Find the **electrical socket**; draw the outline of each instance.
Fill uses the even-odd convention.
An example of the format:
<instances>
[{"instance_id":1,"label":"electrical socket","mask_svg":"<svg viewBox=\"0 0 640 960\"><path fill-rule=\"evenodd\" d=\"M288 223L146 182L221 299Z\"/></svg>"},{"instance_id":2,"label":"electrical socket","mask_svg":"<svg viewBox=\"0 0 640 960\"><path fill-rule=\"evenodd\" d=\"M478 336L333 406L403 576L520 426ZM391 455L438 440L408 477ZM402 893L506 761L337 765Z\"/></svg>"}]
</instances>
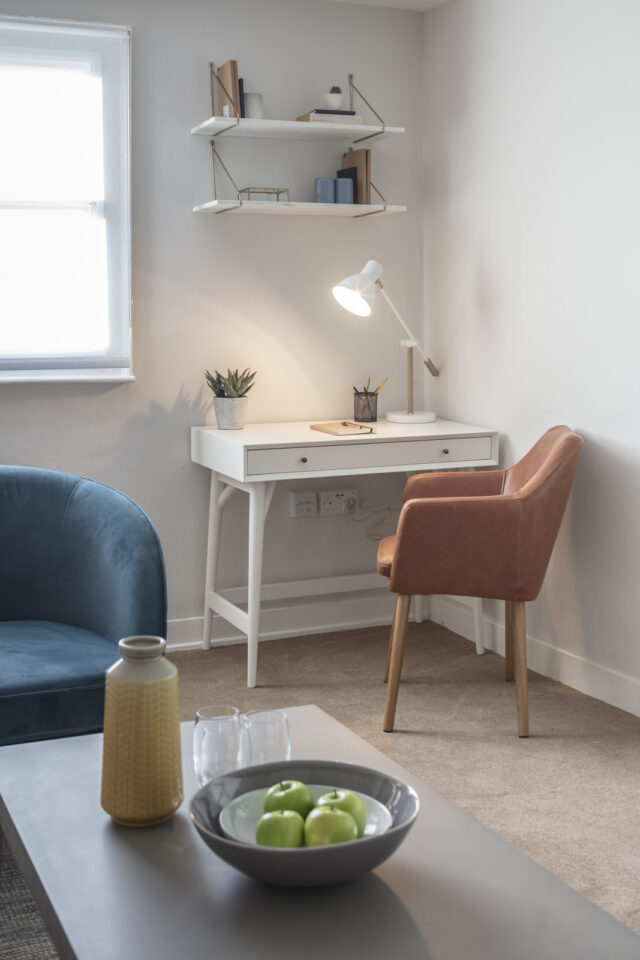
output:
<instances>
[{"instance_id":1,"label":"electrical socket","mask_svg":"<svg viewBox=\"0 0 640 960\"><path fill-rule=\"evenodd\" d=\"M343 489L341 490L320 491L319 496L319 514L322 516L354 514L358 505L358 491L355 489Z\"/></svg>"},{"instance_id":2,"label":"electrical socket","mask_svg":"<svg viewBox=\"0 0 640 960\"><path fill-rule=\"evenodd\" d=\"M318 512L316 491L310 490L304 490L302 491L291 491L289 494L289 501L290 517L295 518L313 516L317 516Z\"/></svg>"}]
</instances>

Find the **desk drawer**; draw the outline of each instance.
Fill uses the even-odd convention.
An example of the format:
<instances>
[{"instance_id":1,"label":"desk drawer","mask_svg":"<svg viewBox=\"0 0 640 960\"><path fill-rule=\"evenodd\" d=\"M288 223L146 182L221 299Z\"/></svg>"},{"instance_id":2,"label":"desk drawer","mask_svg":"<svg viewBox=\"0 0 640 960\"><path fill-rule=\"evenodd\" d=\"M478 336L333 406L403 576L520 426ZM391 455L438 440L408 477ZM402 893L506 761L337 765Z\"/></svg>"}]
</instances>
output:
<instances>
[{"instance_id":1,"label":"desk drawer","mask_svg":"<svg viewBox=\"0 0 640 960\"><path fill-rule=\"evenodd\" d=\"M381 468L400 469L404 466L411 467L424 465L449 463L453 466L460 462L483 460L489 460L491 456L491 438L487 436L459 438L393 441L342 442L330 445L315 444L306 446L279 448L252 449L247 452L247 472L249 476L329 471L366 470L370 468Z\"/></svg>"}]
</instances>

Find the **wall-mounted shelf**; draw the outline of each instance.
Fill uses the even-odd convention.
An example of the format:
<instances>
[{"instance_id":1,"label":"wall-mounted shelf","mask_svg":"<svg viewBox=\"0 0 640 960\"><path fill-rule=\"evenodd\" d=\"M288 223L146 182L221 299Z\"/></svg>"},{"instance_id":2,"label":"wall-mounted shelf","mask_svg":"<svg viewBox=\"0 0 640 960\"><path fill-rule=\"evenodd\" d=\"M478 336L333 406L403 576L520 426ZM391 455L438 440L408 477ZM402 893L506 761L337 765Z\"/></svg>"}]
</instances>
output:
<instances>
[{"instance_id":1,"label":"wall-mounted shelf","mask_svg":"<svg viewBox=\"0 0 640 960\"><path fill-rule=\"evenodd\" d=\"M368 204L353 204L274 201L257 201L213 200L193 207L194 212L208 212L216 214L226 213L313 216L356 218L376 215L406 212L406 206L398 205Z\"/></svg>"},{"instance_id":2,"label":"wall-mounted shelf","mask_svg":"<svg viewBox=\"0 0 640 960\"><path fill-rule=\"evenodd\" d=\"M352 74L348 75L351 111L354 95L358 96L375 116L378 124L369 124L327 121L282 120L216 116L216 110L220 111L220 94L224 92L226 104L235 115L241 112L238 88L231 91L223 82L220 71L210 62L211 103L213 116L191 129L191 134L208 137L210 143L213 179L213 199L192 208L194 212L311 216L358 219L387 214L406 212L406 206L389 204L371 179L367 147L376 141L404 133L404 127L389 127L356 86ZM367 199L371 198L370 189L383 203L352 204L244 199L243 194L276 194L290 195L288 189L240 188L217 150L217 137L228 137L261 139L341 142L345 144L360 145L364 148L353 154L366 158ZM220 164L236 193L236 199L218 199L216 179L216 163ZM234 65L236 61L229 61L225 66ZM361 169L357 176L363 175Z\"/></svg>"},{"instance_id":3,"label":"wall-mounted shelf","mask_svg":"<svg viewBox=\"0 0 640 960\"><path fill-rule=\"evenodd\" d=\"M222 135L234 137L251 138L308 140L337 140L354 143L365 140L367 144L404 133L406 128L361 124L326 122L259 119L239 119L219 117L214 116L192 128L190 133L213 138Z\"/></svg>"}]
</instances>

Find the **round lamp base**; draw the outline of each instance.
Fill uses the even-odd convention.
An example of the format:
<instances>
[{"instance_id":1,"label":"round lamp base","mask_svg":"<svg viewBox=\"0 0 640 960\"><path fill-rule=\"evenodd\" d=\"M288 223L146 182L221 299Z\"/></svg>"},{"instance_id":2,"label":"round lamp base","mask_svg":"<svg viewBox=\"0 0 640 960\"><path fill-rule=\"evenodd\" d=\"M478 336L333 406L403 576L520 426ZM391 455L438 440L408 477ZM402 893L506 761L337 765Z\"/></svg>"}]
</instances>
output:
<instances>
[{"instance_id":1,"label":"round lamp base","mask_svg":"<svg viewBox=\"0 0 640 960\"><path fill-rule=\"evenodd\" d=\"M432 422L436 420L436 413L427 411L415 411L411 413L404 411L392 411L385 414L386 421L401 423L421 423Z\"/></svg>"}]
</instances>

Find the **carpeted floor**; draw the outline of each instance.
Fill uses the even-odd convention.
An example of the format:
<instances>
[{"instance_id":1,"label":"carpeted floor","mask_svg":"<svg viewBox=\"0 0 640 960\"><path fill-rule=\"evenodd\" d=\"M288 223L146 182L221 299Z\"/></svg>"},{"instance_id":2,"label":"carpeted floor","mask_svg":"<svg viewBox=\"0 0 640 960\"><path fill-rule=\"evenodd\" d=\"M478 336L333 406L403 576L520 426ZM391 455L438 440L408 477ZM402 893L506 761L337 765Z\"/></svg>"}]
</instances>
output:
<instances>
[{"instance_id":1,"label":"carpeted floor","mask_svg":"<svg viewBox=\"0 0 640 960\"><path fill-rule=\"evenodd\" d=\"M388 629L380 628L273 641L261 645L257 689L246 689L246 647L238 646L171 654L170 658L179 667L182 719L192 719L197 706L218 702L232 703L242 709L315 703L502 836L640 934L640 819L637 812L640 795L640 719L535 674L530 674L531 737L526 741L516 738L515 687L503 681L503 659L491 654L478 658L471 643L432 623L410 624L394 734L384 734L381 730L385 691L382 679L386 657ZM0 902L0 960L50 959L56 956L45 935L34 938L35 922L27 891L15 877L8 893L5 875ZM22 929L32 946L24 946Z\"/></svg>"},{"instance_id":2,"label":"carpeted floor","mask_svg":"<svg viewBox=\"0 0 640 960\"><path fill-rule=\"evenodd\" d=\"M504 659L493 654L477 657L473 644L433 623L410 624L394 734L381 732L386 687L382 682L388 639L386 627L267 642L260 647L257 689L245 688L246 649L238 646L171 655L180 672L183 719L192 718L197 706L212 702L233 703L243 711L256 707L315 703L406 768L640 934L640 719L534 673L529 673L531 737L523 741L516 736L515 684L504 682Z\"/></svg>"},{"instance_id":3,"label":"carpeted floor","mask_svg":"<svg viewBox=\"0 0 640 960\"><path fill-rule=\"evenodd\" d=\"M57 960L58 955L46 931L44 924L13 858L5 852L2 857L0 879L0 960Z\"/></svg>"}]
</instances>

